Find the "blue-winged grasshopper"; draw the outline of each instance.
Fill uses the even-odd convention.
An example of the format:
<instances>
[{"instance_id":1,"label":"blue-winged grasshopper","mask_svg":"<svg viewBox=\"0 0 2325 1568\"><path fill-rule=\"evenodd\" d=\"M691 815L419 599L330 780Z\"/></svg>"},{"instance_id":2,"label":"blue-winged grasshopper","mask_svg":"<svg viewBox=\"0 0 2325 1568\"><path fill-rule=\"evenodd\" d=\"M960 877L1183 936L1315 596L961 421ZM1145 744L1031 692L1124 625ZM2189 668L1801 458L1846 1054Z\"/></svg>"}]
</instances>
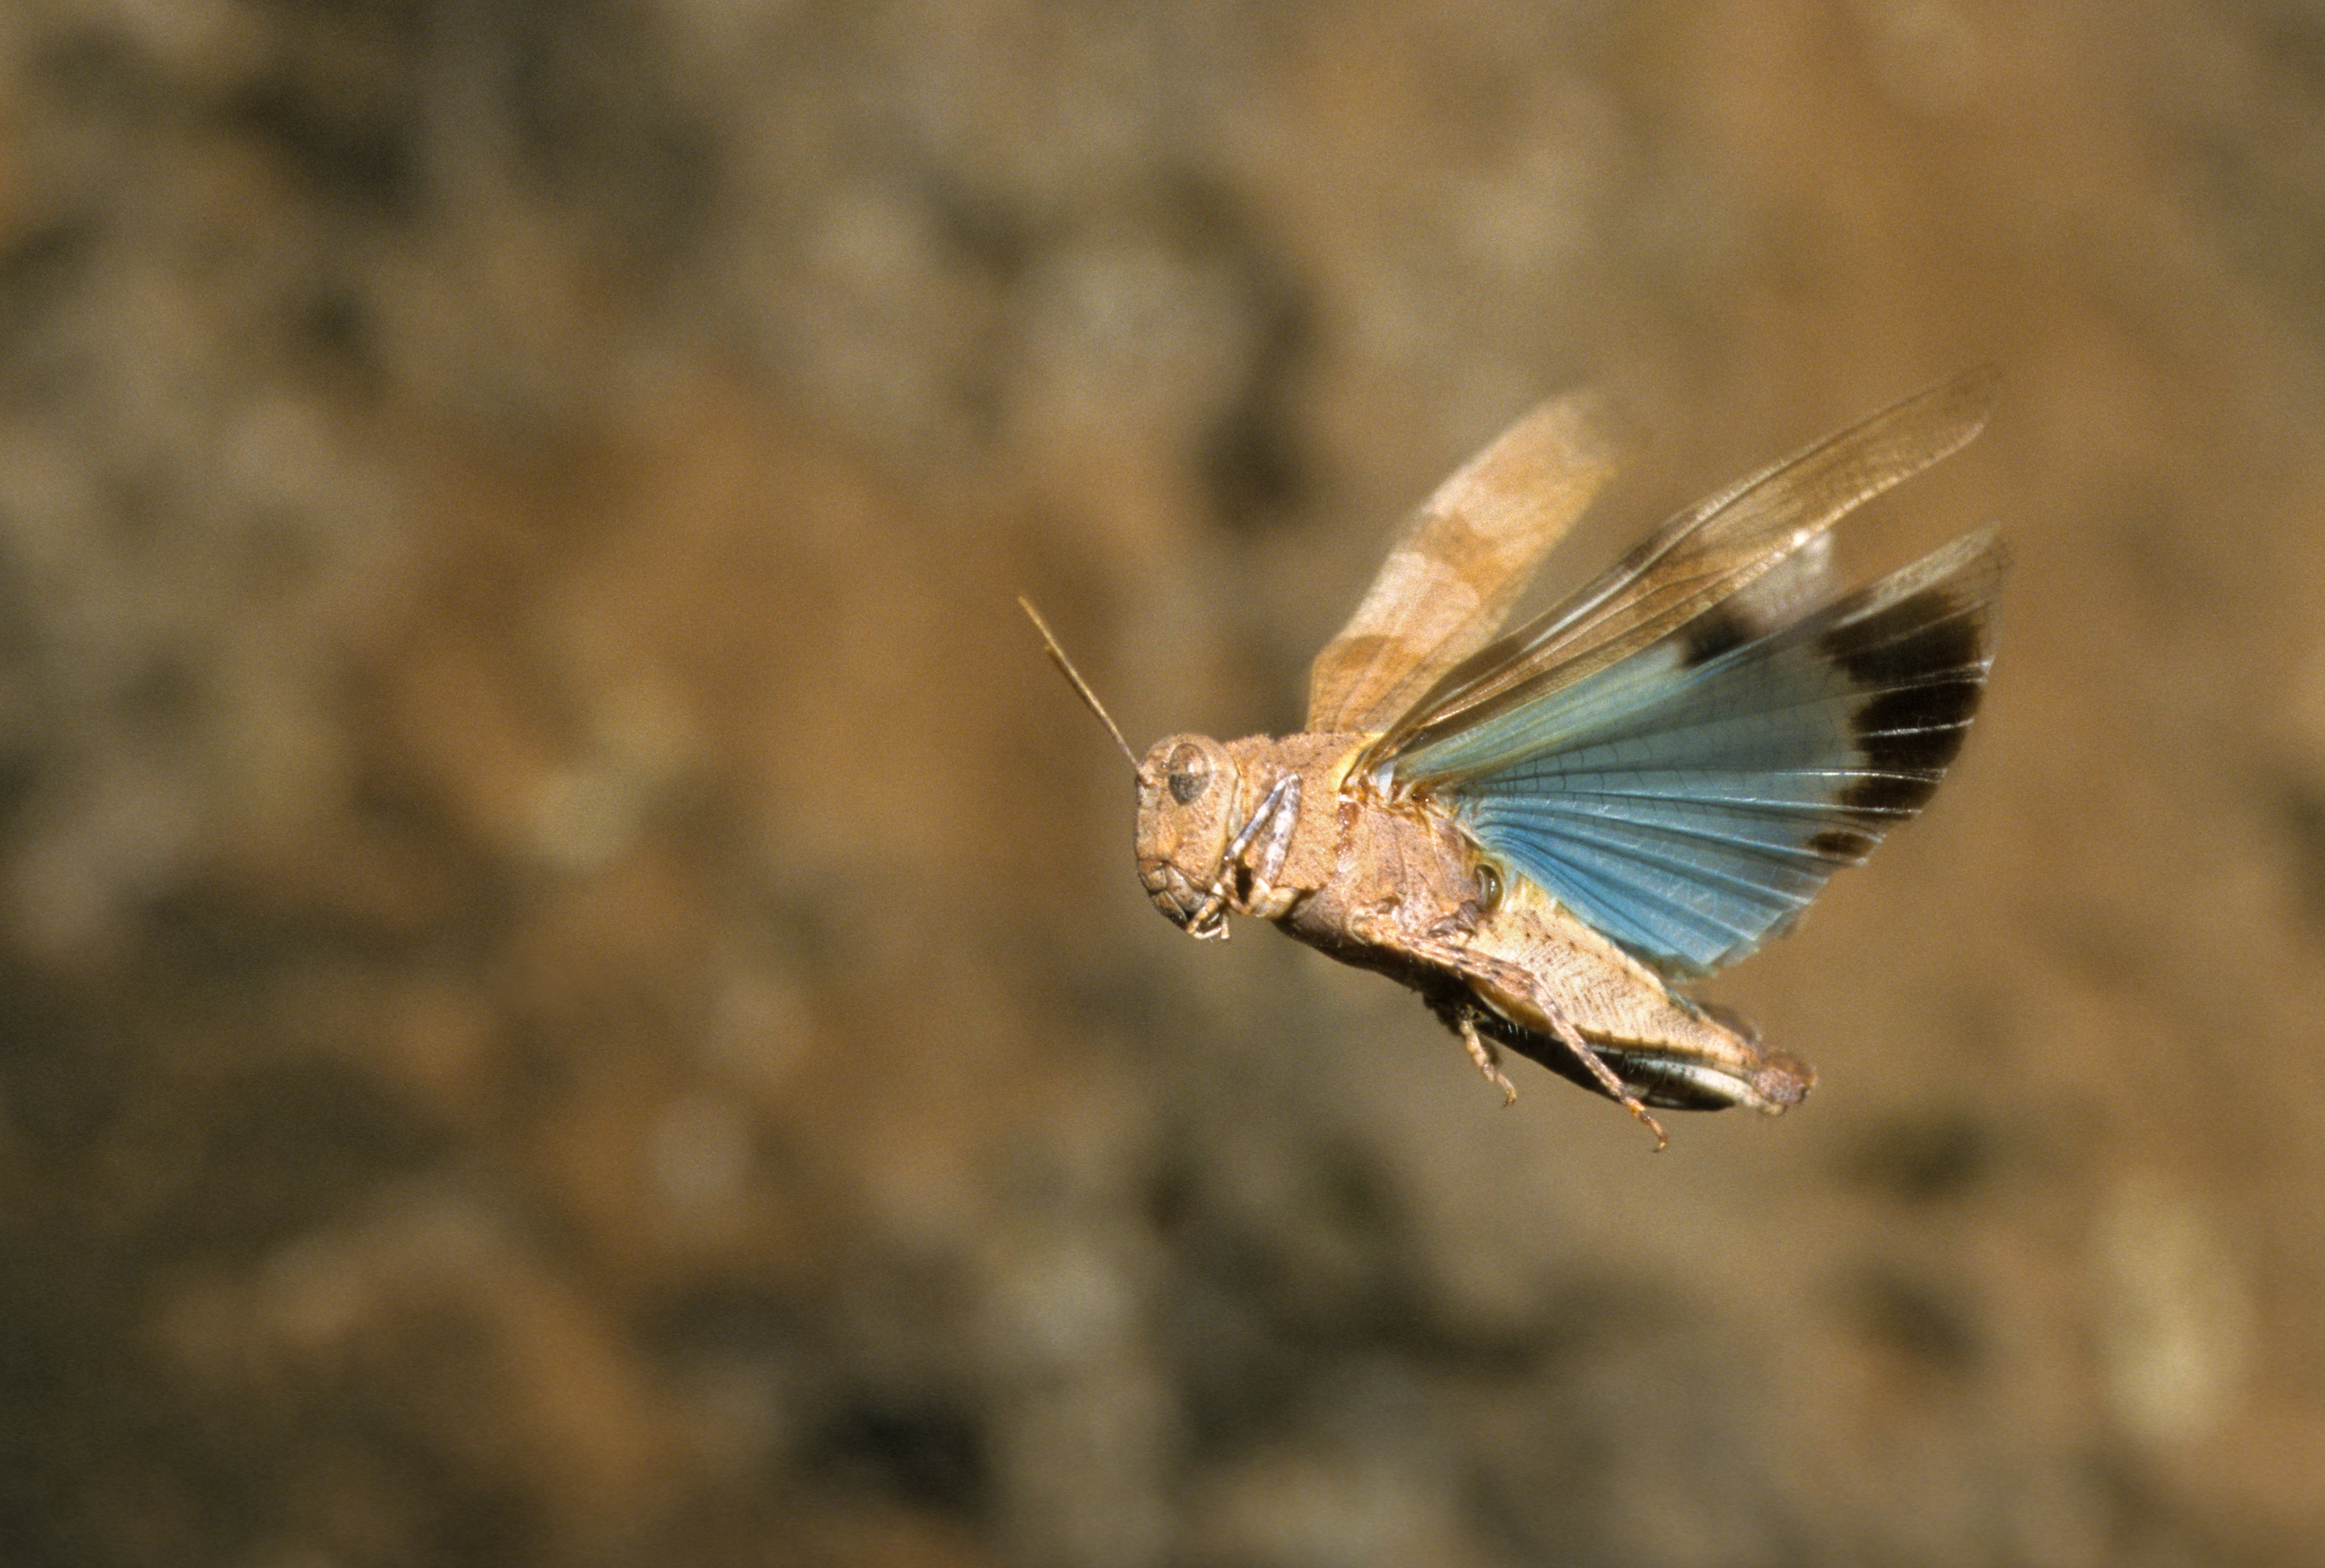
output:
<instances>
[{"instance_id":1,"label":"blue-winged grasshopper","mask_svg":"<svg viewBox=\"0 0 2325 1568\"><path fill-rule=\"evenodd\" d=\"M1829 591L1829 531L1847 512L1967 443L1985 423L1995 378L1982 370L1925 391L1689 507L1552 610L1495 635L1543 558L1613 474L1616 421L1595 396L1575 393L1538 406L1452 475L1404 525L1356 613L1312 662L1306 732L1283 738L1171 735L1137 758L1035 613L1051 655L1132 757L1137 776L1136 862L1143 886L1164 915L1196 937L1225 936L1230 914L1258 916L1338 960L1387 974L1417 991L1509 1100L1500 1046L1621 1102L1665 1144L1649 1108L1784 1110L1815 1082L1805 1062L1765 1047L1746 1021L1673 988L1730 964L1788 928L1830 876L1925 805L1963 741L1989 670L1991 610L2007 563L1993 534L1972 535L1852 594Z\"/></svg>"}]
</instances>

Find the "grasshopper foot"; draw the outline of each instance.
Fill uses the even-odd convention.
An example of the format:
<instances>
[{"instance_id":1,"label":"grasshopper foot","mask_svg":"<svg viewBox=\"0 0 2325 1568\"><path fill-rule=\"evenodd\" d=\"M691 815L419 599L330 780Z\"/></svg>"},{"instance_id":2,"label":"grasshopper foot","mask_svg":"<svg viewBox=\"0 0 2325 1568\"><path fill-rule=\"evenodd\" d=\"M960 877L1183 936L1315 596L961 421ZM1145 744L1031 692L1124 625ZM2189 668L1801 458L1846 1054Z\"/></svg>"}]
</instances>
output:
<instances>
[{"instance_id":1,"label":"grasshopper foot","mask_svg":"<svg viewBox=\"0 0 2325 1568\"><path fill-rule=\"evenodd\" d=\"M1498 1050L1493 1043L1484 1038L1477 1029L1476 1013L1465 1007L1457 1014L1457 1024L1468 1055L1486 1078L1504 1092L1505 1106L1514 1103L1518 1097L1515 1087L1501 1068Z\"/></svg>"}]
</instances>

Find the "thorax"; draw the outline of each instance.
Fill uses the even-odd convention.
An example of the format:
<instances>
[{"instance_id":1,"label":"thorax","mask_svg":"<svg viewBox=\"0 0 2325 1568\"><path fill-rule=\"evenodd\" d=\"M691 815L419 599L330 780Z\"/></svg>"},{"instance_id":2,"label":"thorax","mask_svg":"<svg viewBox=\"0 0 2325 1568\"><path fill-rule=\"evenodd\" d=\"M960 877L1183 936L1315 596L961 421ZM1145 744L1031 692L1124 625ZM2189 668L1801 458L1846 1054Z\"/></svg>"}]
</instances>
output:
<instances>
[{"instance_id":1,"label":"thorax","mask_svg":"<svg viewBox=\"0 0 2325 1568\"><path fill-rule=\"evenodd\" d=\"M1232 741L1227 748L1246 775L1246 789L1255 799L1290 774L1299 778L1300 806L1282 865L1271 880L1274 889L1297 894L1282 911L1263 909L1297 937L1343 956L1357 944L1348 928L1356 912L1387 916L1400 928L1421 930L1473 922L1480 914L1479 853L1445 811L1428 799L1387 799L1351 770L1357 754L1373 737L1363 733L1322 733Z\"/></svg>"}]
</instances>

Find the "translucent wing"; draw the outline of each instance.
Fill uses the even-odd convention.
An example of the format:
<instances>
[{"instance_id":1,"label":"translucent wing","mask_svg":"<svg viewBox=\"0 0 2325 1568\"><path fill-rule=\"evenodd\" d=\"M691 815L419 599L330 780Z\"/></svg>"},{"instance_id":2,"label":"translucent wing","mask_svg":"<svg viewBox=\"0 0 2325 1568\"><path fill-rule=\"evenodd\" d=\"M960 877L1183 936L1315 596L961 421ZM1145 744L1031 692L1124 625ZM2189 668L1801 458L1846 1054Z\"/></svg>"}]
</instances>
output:
<instances>
[{"instance_id":1,"label":"translucent wing","mask_svg":"<svg viewBox=\"0 0 2325 1568\"><path fill-rule=\"evenodd\" d=\"M1307 729L1317 732L1380 730L1455 664L1487 644L1548 550L1569 529L1615 471L1622 422L1603 399L1575 392L1538 406L1454 474L1403 526L1359 608L1312 662Z\"/></svg>"},{"instance_id":2,"label":"translucent wing","mask_svg":"<svg viewBox=\"0 0 2325 1568\"><path fill-rule=\"evenodd\" d=\"M1569 600L1447 669L1367 751L1364 767L1396 759L1396 778L1449 782L1452 771L1441 763L1417 771L1402 759L1608 669L1684 629L1697 659L1749 639L1776 593L1782 576L1758 595L1743 591L1822 538L1834 523L1862 503L1960 447L1978 432L1988 415L1996 377L1983 368L1922 392L1746 479L1677 516Z\"/></svg>"},{"instance_id":3,"label":"translucent wing","mask_svg":"<svg viewBox=\"0 0 2325 1568\"><path fill-rule=\"evenodd\" d=\"M1706 657L1693 624L1469 728L1405 752L1395 764L1400 781L1460 780L1444 795L1469 834L1591 925L1668 974L1690 977L1731 963L1789 927L1838 867L1860 861L1882 835L1924 806L1959 748L1982 694L1990 657L1990 613L2007 560L1998 540L1971 536L1861 591Z\"/></svg>"}]
</instances>

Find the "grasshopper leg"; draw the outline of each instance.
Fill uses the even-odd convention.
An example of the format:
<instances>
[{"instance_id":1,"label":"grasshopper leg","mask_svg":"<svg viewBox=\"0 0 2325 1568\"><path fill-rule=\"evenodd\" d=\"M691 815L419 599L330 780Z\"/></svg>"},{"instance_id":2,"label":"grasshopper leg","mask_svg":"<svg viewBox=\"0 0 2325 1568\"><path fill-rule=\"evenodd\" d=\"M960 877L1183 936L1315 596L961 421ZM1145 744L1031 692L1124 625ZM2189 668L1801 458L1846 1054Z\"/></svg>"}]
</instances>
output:
<instances>
[{"instance_id":1,"label":"grasshopper leg","mask_svg":"<svg viewBox=\"0 0 2325 1568\"><path fill-rule=\"evenodd\" d=\"M1569 1021L1561 1009L1524 969L1505 961L1473 952L1446 938L1400 931L1384 913L1357 918L1352 924L1360 939L1431 962L1477 986L1487 986L1514 997L1523 998L1548 1021L1553 1033L1610 1098L1622 1104L1656 1139L1656 1153L1667 1148L1668 1137L1661 1124ZM1475 1030L1475 1015L1464 1016L1465 1046Z\"/></svg>"},{"instance_id":2,"label":"grasshopper leg","mask_svg":"<svg viewBox=\"0 0 2325 1568\"><path fill-rule=\"evenodd\" d=\"M1474 1009L1463 1006L1457 1013L1458 1027L1469 1056L1487 1080L1504 1092L1505 1105L1514 1104L1518 1097L1516 1089L1501 1067L1497 1047L1480 1034L1477 1025L1477 1015Z\"/></svg>"}]
</instances>

